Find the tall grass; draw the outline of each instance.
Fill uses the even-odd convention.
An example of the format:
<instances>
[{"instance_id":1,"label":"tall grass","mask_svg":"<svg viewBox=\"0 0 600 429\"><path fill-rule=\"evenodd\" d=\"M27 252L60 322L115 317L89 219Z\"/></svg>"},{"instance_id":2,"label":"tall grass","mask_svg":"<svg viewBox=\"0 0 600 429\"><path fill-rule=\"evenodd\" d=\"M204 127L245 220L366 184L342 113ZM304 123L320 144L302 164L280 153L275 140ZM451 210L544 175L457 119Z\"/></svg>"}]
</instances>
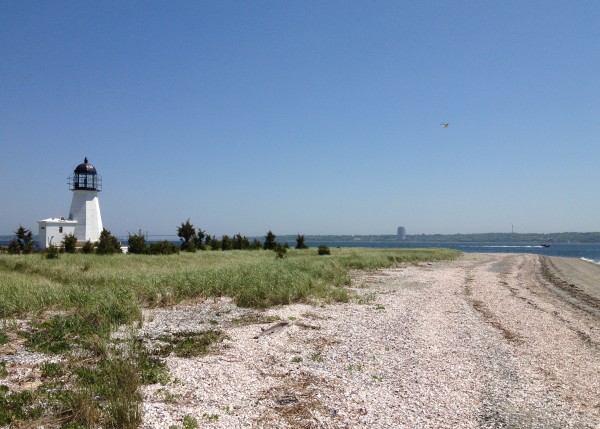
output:
<instances>
[{"instance_id":1,"label":"tall grass","mask_svg":"<svg viewBox=\"0 0 600 429\"><path fill-rule=\"evenodd\" d=\"M349 283L349 270L354 269L366 270L390 267L403 262L427 261L454 258L459 252L443 249L369 249L344 248L332 249L331 256L318 256L316 250L290 250L285 258L275 258L273 252L263 251L256 252L240 251L184 253L166 256L126 255L99 256L95 255L65 254L58 259L45 259L35 255L19 256L0 255L0 316L6 318L44 310L73 310L85 316L110 325L139 320L141 307L170 305L183 300L201 297L231 296L239 306L262 307L306 301L310 299L335 300L348 300L347 293L340 287Z\"/></svg>"}]
</instances>

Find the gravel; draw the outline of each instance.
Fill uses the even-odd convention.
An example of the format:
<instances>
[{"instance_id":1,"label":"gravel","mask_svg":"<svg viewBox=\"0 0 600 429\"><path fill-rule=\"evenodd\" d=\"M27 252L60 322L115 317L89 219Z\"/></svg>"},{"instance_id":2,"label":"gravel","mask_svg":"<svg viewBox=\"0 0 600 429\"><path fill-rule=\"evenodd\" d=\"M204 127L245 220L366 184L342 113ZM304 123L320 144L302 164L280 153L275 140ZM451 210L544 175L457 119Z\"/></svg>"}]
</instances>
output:
<instances>
[{"instance_id":1,"label":"gravel","mask_svg":"<svg viewBox=\"0 0 600 429\"><path fill-rule=\"evenodd\" d=\"M369 273L354 273L352 286L357 297L352 303L324 305L293 305L261 311L236 308L229 299L145 311L142 333L150 344L167 333L221 329L228 337L207 356L184 359L171 354L166 360L172 381L143 388L143 428L167 428L181 424L186 416L196 419L203 428L600 428L600 318L569 303L553 290L543 276L538 255L492 254L467 254L455 261L415 265ZM281 321L290 322L268 336L258 334Z\"/></svg>"}]
</instances>

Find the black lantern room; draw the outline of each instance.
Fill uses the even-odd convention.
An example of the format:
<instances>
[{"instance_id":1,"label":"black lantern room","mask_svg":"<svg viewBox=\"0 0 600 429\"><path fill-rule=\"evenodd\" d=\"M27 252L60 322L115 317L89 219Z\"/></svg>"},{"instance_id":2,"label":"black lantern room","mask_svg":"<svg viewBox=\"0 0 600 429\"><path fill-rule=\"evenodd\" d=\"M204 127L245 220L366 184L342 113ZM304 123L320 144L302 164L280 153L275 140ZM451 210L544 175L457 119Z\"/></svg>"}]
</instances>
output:
<instances>
[{"instance_id":1,"label":"black lantern room","mask_svg":"<svg viewBox=\"0 0 600 429\"><path fill-rule=\"evenodd\" d=\"M78 190L101 191L102 183L101 177L97 175L96 167L88 163L88 160L86 156L83 163L78 165L75 169L73 175L69 177L69 190Z\"/></svg>"}]
</instances>

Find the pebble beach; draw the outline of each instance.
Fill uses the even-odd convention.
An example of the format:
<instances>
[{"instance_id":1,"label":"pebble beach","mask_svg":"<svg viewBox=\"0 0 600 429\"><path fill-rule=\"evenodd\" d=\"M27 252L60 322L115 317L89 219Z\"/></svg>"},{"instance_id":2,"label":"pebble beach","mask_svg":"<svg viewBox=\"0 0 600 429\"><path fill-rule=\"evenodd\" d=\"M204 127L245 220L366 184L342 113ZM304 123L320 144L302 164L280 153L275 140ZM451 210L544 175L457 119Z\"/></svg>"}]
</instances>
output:
<instances>
[{"instance_id":1,"label":"pebble beach","mask_svg":"<svg viewBox=\"0 0 600 429\"><path fill-rule=\"evenodd\" d=\"M183 358L172 355L166 358L171 381L143 387L143 429L181 427L185 418L192 418L205 428L600 428L600 292L600 266L564 258L547 258L529 254L464 254L458 260L405 266L374 272L354 272L351 287L357 298L346 304L298 304L262 310L238 308L225 298L169 308L145 310L142 333L150 344L167 333L220 329L227 335L207 356Z\"/></svg>"}]
</instances>

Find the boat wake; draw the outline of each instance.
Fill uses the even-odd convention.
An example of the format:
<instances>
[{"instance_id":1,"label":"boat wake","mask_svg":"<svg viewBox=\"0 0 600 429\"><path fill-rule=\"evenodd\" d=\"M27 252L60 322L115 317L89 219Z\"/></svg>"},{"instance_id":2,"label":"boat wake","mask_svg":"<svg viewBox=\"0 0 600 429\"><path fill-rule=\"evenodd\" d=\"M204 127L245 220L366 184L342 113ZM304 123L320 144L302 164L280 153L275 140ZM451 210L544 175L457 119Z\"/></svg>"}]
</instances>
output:
<instances>
[{"instance_id":1,"label":"boat wake","mask_svg":"<svg viewBox=\"0 0 600 429\"><path fill-rule=\"evenodd\" d=\"M541 248L545 246L539 245L481 245L483 246L478 246L476 247L489 248Z\"/></svg>"}]
</instances>

